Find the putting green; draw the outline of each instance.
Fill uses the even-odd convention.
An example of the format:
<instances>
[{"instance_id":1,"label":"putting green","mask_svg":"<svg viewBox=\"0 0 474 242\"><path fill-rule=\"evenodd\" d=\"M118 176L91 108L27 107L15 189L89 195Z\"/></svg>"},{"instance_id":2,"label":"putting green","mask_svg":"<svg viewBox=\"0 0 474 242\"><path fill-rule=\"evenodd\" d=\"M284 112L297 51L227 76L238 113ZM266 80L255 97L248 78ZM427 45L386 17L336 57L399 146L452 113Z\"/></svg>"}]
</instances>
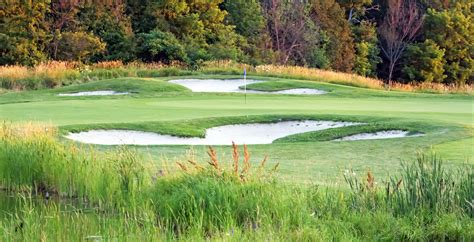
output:
<instances>
[{"instance_id":1,"label":"putting green","mask_svg":"<svg viewBox=\"0 0 474 242\"><path fill-rule=\"evenodd\" d=\"M262 121L282 117L321 119L359 120L380 126L387 125L425 132L424 137L344 142L321 141L317 134L306 134L269 145L257 145L250 147L255 163L268 154L271 162L280 162L280 175L292 181L323 182L341 179L342 170L349 167L361 172L371 169L376 176L384 176L388 173L394 173L399 166L400 160L412 159L418 151L432 148L448 159L447 163L455 166L462 163L473 163L474 134L473 96L461 95L419 94L381 91L314 82L272 78L254 77L268 82L250 85L249 89L264 90L279 90L293 88L316 88L330 93L322 95L300 95L248 94L246 100L244 94L193 93L183 87L165 82L173 78L155 79L126 78L98 81L59 89L0 94L0 119L10 121L29 121L50 122L61 127L65 130L103 128L114 127L158 131L163 128L165 133L197 136L206 127L251 119ZM161 160L183 159L188 146L154 146L150 147L136 147L140 152L149 153L161 164ZM94 90L131 91L131 95L116 96L58 97L57 93L87 91ZM219 147L218 152L227 161L231 152L229 147ZM204 147L194 147L196 155L204 159ZM222 78L222 76L201 76L197 78ZM100 147L100 149L110 149L110 147Z\"/></svg>"}]
</instances>

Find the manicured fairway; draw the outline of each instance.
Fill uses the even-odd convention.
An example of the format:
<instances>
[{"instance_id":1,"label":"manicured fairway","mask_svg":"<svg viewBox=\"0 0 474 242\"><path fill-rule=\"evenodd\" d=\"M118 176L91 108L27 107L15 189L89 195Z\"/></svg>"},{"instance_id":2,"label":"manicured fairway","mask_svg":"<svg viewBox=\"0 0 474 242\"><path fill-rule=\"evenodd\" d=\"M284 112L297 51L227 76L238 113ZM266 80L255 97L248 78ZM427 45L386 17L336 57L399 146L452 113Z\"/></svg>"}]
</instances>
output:
<instances>
[{"instance_id":1,"label":"manicured fairway","mask_svg":"<svg viewBox=\"0 0 474 242\"><path fill-rule=\"evenodd\" d=\"M395 139L345 142L320 141L311 137L302 142L302 138L290 139L268 145L257 145L249 147L256 163L268 153L271 163L280 162L280 175L288 180L302 182L326 182L340 179L345 168L352 167L361 172L372 170L376 176L383 176L389 173L395 173L401 159L412 159L418 151L432 148L448 159L447 164L473 163L474 155L473 132L474 128L473 111L473 99L469 96L402 93L381 91L295 80L266 78L255 78L269 82L253 84L249 88L261 90L277 90L299 87L326 90L328 94L311 96L248 94L246 104L243 94L231 94L193 93L183 87L165 82L170 79L137 79L130 78L99 81L60 89L0 94L0 119L11 121L33 121L48 122L62 127L64 131L78 129L92 129L96 127L110 127L129 128L162 132L159 127L166 127L165 133L197 135L203 127L232 122L233 117L244 120L248 117L264 119L267 115L287 117L302 115L317 119L330 118L344 120L361 120L365 122L375 122L379 125L388 124L420 131L425 133L425 137L416 137ZM172 167L174 160L183 159L189 146L151 146L136 148L144 153L150 153L159 165L166 159ZM133 95L106 97L58 97L57 93L91 90L131 91ZM194 147L196 155L205 159L204 147ZM218 153L229 157L230 149L226 147L218 147ZM213 119L226 116L226 119Z\"/></svg>"}]
</instances>

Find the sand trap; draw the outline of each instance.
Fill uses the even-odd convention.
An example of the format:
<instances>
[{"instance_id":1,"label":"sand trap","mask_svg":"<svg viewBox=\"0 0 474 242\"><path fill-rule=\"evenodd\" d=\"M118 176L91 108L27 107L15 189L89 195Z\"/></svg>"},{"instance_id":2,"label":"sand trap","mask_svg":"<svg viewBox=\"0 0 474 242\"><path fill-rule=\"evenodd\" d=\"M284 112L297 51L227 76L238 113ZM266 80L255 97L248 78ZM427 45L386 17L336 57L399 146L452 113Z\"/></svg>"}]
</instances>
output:
<instances>
[{"instance_id":1,"label":"sand trap","mask_svg":"<svg viewBox=\"0 0 474 242\"><path fill-rule=\"evenodd\" d=\"M233 93L243 93L246 91L242 88L246 82L248 86L249 85L255 83L265 82L266 81L250 80L245 81L244 79L228 79L224 80L216 79L182 79L178 80L172 80L168 82L181 85L189 89L194 92L210 92ZM247 90L248 93L259 94L282 94L305 95L314 95L325 94L326 92L321 90L306 88L296 88L292 89L277 91L265 91Z\"/></svg>"},{"instance_id":2,"label":"sand trap","mask_svg":"<svg viewBox=\"0 0 474 242\"><path fill-rule=\"evenodd\" d=\"M395 130L392 130L388 131L381 131L373 133L362 133L354 135L344 137L339 139L335 139L334 141L348 141L363 140L384 139L396 138L411 137L421 136L423 134L419 134L409 135L410 131Z\"/></svg>"},{"instance_id":3,"label":"sand trap","mask_svg":"<svg viewBox=\"0 0 474 242\"><path fill-rule=\"evenodd\" d=\"M276 139L295 134L307 132L354 125L358 125L360 123L324 121L284 121L276 123L264 123L230 125L220 126L207 129L205 138L186 138L174 136L157 134L158 133L126 130L94 130L77 133L69 133L66 137L73 140L84 143L104 145L230 145L233 141L237 144L270 144Z\"/></svg>"},{"instance_id":4,"label":"sand trap","mask_svg":"<svg viewBox=\"0 0 474 242\"><path fill-rule=\"evenodd\" d=\"M189 89L194 92L222 92L226 93L233 92L245 92L238 87L246 85L244 79L228 79L224 80L214 79L181 79L179 80L172 80L168 82L181 85ZM251 84L256 83L262 82L263 81L251 80L246 80L247 85Z\"/></svg>"},{"instance_id":5,"label":"sand trap","mask_svg":"<svg viewBox=\"0 0 474 242\"><path fill-rule=\"evenodd\" d=\"M101 91L90 91L71 93L61 93L57 95L60 96L100 96L117 95L126 95L130 93L128 92L123 92L109 91L103 90Z\"/></svg>"},{"instance_id":6,"label":"sand trap","mask_svg":"<svg viewBox=\"0 0 474 242\"><path fill-rule=\"evenodd\" d=\"M319 95L327 93L326 91L318 90L319 89L301 88L297 88L295 89L290 89L273 92L264 92L267 93L284 94L303 95Z\"/></svg>"}]
</instances>

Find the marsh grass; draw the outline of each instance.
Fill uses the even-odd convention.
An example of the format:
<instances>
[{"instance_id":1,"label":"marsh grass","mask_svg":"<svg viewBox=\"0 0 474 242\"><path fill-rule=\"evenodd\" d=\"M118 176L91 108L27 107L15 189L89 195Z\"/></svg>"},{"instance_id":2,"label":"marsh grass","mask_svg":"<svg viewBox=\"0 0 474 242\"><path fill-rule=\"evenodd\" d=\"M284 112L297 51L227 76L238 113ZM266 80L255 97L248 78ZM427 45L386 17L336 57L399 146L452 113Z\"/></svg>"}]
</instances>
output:
<instances>
[{"instance_id":1,"label":"marsh grass","mask_svg":"<svg viewBox=\"0 0 474 242\"><path fill-rule=\"evenodd\" d=\"M474 190L474 174L473 167L468 165L460 169L453 171L449 171L444 168L442 159L435 154L420 154L415 162L403 162L401 176L398 182L392 179L387 188L388 199L397 213L407 213L417 209L426 209L438 213L442 213L448 211L462 210L474 218L473 208ZM392 192L389 191L392 186Z\"/></svg>"},{"instance_id":2,"label":"marsh grass","mask_svg":"<svg viewBox=\"0 0 474 242\"><path fill-rule=\"evenodd\" d=\"M4 123L0 135L0 185L16 198L15 208L6 210L0 202L0 240L6 241L69 240L118 240L122 241L163 240L199 240L225 241L260 240L346 240L355 238L359 240L457 240L472 241L474 224L472 217L472 186L472 169L453 175L444 169L439 159L432 156L425 156L413 163L404 163L400 177L395 177L387 182L379 181L370 171L361 178L354 173L346 174L350 189L293 185L280 182L273 175L279 166L265 167L267 157L261 161L254 161L249 147L233 145L230 157L222 159L214 148L209 147L208 161L197 161L191 153L187 161L177 161L177 169L164 171L129 148L121 147L111 152L104 153L96 151L92 148L59 142L56 138L57 130L47 125L24 124L18 125ZM5 199L0 193L0 200Z\"/></svg>"},{"instance_id":3,"label":"marsh grass","mask_svg":"<svg viewBox=\"0 0 474 242\"><path fill-rule=\"evenodd\" d=\"M346 170L344 177L352 192L351 198L353 207L358 208L362 210L366 209L373 210L382 207L390 210L396 215L404 215L416 213L422 211L428 211L433 214L454 213L458 212L463 213L473 218L474 181L474 171L471 165L464 166L463 169L453 170L447 170L443 165L441 158L434 153L420 153L415 162L410 162L406 161L401 163L401 171L399 176L391 177L386 181L380 181L377 183L372 173L368 171L364 179L360 180L352 170Z\"/></svg>"},{"instance_id":4,"label":"marsh grass","mask_svg":"<svg viewBox=\"0 0 474 242\"><path fill-rule=\"evenodd\" d=\"M22 192L29 192L46 197L53 196L81 199L100 205L121 206L127 204L149 181L143 159L131 150L121 148L109 153L99 153L90 147L79 147L73 144L60 144L56 139L57 130L50 126L26 124L22 125L14 125L4 124L0 133L0 178L1 184L7 191Z\"/></svg>"}]
</instances>

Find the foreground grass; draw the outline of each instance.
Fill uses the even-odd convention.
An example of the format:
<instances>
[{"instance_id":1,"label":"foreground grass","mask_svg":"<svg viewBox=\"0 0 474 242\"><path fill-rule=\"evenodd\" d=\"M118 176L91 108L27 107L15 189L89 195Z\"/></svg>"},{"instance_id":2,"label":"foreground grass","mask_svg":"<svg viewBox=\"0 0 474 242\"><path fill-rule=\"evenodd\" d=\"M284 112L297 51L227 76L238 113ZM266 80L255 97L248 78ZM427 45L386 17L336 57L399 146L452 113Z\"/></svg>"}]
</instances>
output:
<instances>
[{"instance_id":1,"label":"foreground grass","mask_svg":"<svg viewBox=\"0 0 474 242\"><path fill-rule=\"evenodd\" d=\"M420 156L417 161L402 163L402 175L386 180L379 180L370 172L359 175L348 169L344 175L348 184L338 188L284 184L272 175L278 170L278 165L268 166L266 160L251 162L249 149L234 146L232 154L226 161L220 160L214 149L209 149L209 165L191 157L176 164L180 171L155 167L131 150L122 148L107 153L97 152L90 148L60 143L55 138L57 131L52 127L32 125L4 125L0 133L0 186L16 198L11 199L1 196L0 238L5 241L26 240L80 240L95 239L128 241L141 240L228 240L232 241L269 239L274 240L451 240L472 240L474 228L472 200L474 196L472 166L466 166L454 173L446 171L437 156Z\"/></svg>"}]
</instances>

